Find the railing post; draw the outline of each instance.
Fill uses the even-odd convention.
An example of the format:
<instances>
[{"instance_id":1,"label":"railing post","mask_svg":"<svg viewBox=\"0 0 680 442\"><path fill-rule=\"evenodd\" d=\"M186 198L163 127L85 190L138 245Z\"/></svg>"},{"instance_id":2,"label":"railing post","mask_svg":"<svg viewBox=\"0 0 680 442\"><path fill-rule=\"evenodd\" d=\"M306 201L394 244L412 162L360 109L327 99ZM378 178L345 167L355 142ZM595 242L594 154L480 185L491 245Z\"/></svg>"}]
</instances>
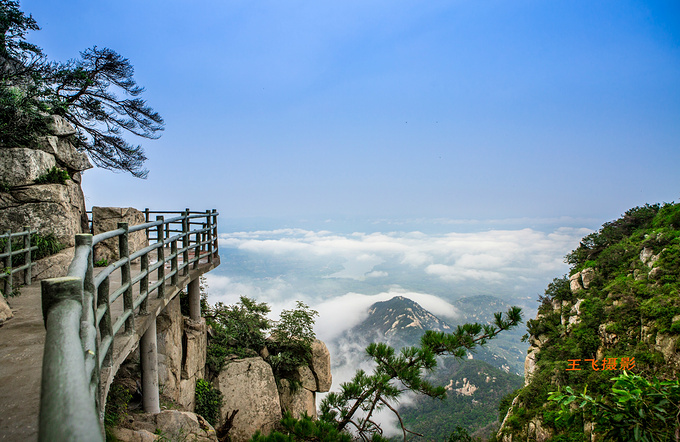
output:
<instances>
[{"instance_id":1,"label":"railing post","mask_svg":"<svg viewBox=\"0 0 680 442\"><path fill-rule=\"evenodd\" d=\"M213 231L212 236L214 244L213 248L213 252L216 256L218 253L218 238L217 217L217 211L216 209L212 209L212 221Z\"/></svg>"},{"instance_id":2,"label":"railing post","mask_svg":"<svg viewBox=\"0 0 680 442\"><path fill-rule=\"evenodd\" d=\"M144 212L145 214L145 223L149 223L150 221L150 212L149 208L145 208ZM147 246L150 239L150 233L149 229L145 229L145 231L147 242Z\"/></svg>"},{"instance_id":3,"label":"railing post","mask_svg":"<svg viewBox=\"0 0 680 442\"><path fill-rule=\"evenodd\" d=\"M140 340L140 359L142 374L142 397L143 407L145 412L155 414L160 412L158 381L158 368L156 322L155 317L151 322L151 324Z\"/></svg>"},{"instance_id":4,"label":"railing post","mask_svg":"<svg viewBox=\"0 0 680 442\"><path fill-rule=\"evenodd\" d=\"M98 288L97 303L98 307L106 304L106 310L99 325L100 331L100 335L102 342L105 338L109 337L113 338L113 332L112 325L109 287L110 285L109 277L106 277L100 284ZM112 360L111 356L112 354L113 345L111 343L103 359L103 366L107 367L111 366Z\"/></svg>"},{"instance_id":5,"label":"railing post","mask_svg":"<svg viewBox=\"0 0 680 442\"><path fill-rule=\"evenodd\" d=\"M11 253L12 249L12 241L11 232L12 231L8 230L4 233L7 235L7 240L5 244L5 251L4 251L7 255L4 260L4 266L9 272L5 278L4 283L4 292L5 296L10 296L12 289L12 257Z\"/></svg>"},{"instance_id":6,"label":"railing post","mask_svg":"<svg viewBox=\"0 0 680 442\"><path fill-rule=\"evenodd\" d=\"M208 259L208 263L212 264L213 260L213 254L212 221L212 217L210 213L210 210L206 210L207 232L207 243Z\"/></svg>"},{"instance_id":7,"label":"railing post","mask_svg":"<svg viewBox=\"0 0 680 442\"><path fill-rule=\"evenodd\" d=\"M131 273L129 255L128 232L128 223L120 222L116 225L118 229L124 229L124 233L119 236L119 253L120 259L125 259L125 263L121 266L121 285L126 288L123 295L124 305L124 312L133 312L133 292L131 284ZM125 334L131 334L134 330L134 314L131 313L126 320L125 327Z\"/></svg>"},{"instance_id":8,"label":"railing post","mask_svg":"<svg viewBox=\"0 0 680 442\"><path fill-rule=\"evenodd\" d=\"M200 282L198 277L188 284L188 292L189 302L190 318L193 320L200 320L201 316L200 287Z\"/></svg>"},{"instance_id":9,"label":"railing post","mask_svg":"<svg viewBox=\"0 0 680 442\"><path fill-rule=\"evenodd\" d=\"M188 275L189 271L189 222L188 218L189 214L189 209L183 212L182 226L182 236L183 258L183 275Z\"/></svg>"},{"instance_id":10,"label":"railing post","mask_svg":"<svg viewBox=\"0 0 680 442\"><path fill-rule=\"evenodd\" d=\"M202 234L198 230L195 234L194 259L195 258L193 265L193 269L194 269L198 268L200 257L200 246L201 248L200 239L200 235Z\"/></svg>"},{"instance_id":11,"label":"railing post","mask_svg":"<svg viewBox=\"0 0 680 442\"><path fill-rule=\"evenodd\" d=\"M171 273L172 271L171 280L171 284L176 285L178 281L178 262L177 253L178 255L177 246L177 240L173 240L171 243Z\"/></svg>"},{"instance_id":12,"label":"railing post","mask_svg":"<svg viewBox=\"0 0 680 442\"><path fill-rule=\"evenodd\" d=\"M28 266L24 272L24 284L29 285L31 284L31 249L31 234L29 225L24 227L26 233L24 237L23 246L26 250L25 255L25 264Z\"/></svg>"},{"instance_id":13,"label":"railing post","mask_svg":"<svg viewBox=\"0 0 680 442\"><path fill-rule=\"evenodd\" d=\"M140 269L142 276L140 283L139 292L140 296L146 296L143 300L140 305L140 309L139 311L140 315L148 315L148 301L149 293L148 295L149 279L148 271L149 265L149 260L148 253L146 253L141 256L141 264Z\"/></svg>"},{"instance_id":14,"label":"railing post","mask_svg":"<svg viewBox=\"0 0 680 442\"><path fill-rule=\"evenodd\" d=\"M158 298L163 298L165 295L165 271L164 267L165 263L164 250L164 224L162 223L157 226L157 230L158 240L160 242L160 246L157 250L157 260L160 265L158 268L157 277L158 281L162 281L158 287ZM156 216L156 220L159 221L164 222L164 216Z\"/></svg>"}]
</instances>

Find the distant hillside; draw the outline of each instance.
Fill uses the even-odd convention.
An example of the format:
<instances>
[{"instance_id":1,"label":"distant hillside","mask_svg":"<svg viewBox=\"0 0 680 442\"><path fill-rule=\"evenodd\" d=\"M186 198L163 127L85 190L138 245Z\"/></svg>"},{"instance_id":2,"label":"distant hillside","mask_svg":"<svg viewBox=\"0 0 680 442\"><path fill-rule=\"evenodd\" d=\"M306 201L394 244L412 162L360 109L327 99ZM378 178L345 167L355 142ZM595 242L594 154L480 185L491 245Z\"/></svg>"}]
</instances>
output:
<instances>
[{"instance_id":1,"label":"distant hillside","mask_svg":"<svg viewBox=\"0 0 680 442\"><path fill-rule=\"evenodd\" d=\"M521 338L525 332L521 326L515 329L506 331L489 342L486 348L479 349L473 354L474 359L478 359L487 362L493 366L522 376L524 372L524 363L529 345L523 342ZM463 314L459 320L450 324L454 326L474 322L484 324L492 322L494 313L507 311L511 305L496 297L487 295L478 295L458 299L452 304Z\"/></svg>"},{"instance_id":2,"label":"distant hillside","mask_svg":"<svg viewBox=\"0 0 680 442\"><path fill-rule=\"evenodd\" d=\"M415 438L412 440L429 441L445 441L458 425L466 429L469 433L479 437L488 437L497 430L498 407L502 398L523 385L523 378L514 374L505 372L480 360L459 360L450 357L444 359L432 376L435 385L444 385L447 390L447 398L443 401L423 396L416 397L415 403L399 408L408 429L423 434L425 438Z\"/></svg>"},{"instance_id":3,"label":"distant hillside","mask_svg":"<svg viewBox=\"0 0 680 442\"><path fill-rule=\"evenodd\" d=\"M544 292L536 319L527 322L530 346L526 364L526 386L518 392L498 436L504 441L544 440L590 440L591 433L602 434L598 426L594 428L577 413L571 423L555 420L557 405L547 400L548 393L570 385L575 391L583 391L586 385L588 394L595 398L611 389L611 379L625 369L648 378L677 379L680 362L678 347L680 341L680 203L638 207L629 210L620 219L604 224L599 231L583 238L578 248L567 256L567 262L572 266L570 275L555 279Z\"/></svg>"}]
</instances>

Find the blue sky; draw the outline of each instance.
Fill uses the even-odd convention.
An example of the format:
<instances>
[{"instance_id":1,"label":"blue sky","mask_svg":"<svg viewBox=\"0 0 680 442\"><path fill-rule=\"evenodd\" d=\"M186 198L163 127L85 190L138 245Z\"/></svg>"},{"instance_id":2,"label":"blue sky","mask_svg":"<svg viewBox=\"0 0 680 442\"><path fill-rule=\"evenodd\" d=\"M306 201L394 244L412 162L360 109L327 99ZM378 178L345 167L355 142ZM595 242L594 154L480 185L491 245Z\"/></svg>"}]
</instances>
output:
<instances>
[{"instance_id":1,"label":"blue sky","mask_svg":"<svg viewBox=\"0 0 680 442\"><path fill-rule=\"evenodd\" d=\"M218 208L222 219L277 218L302 219L350 218L411 219L574 219L593 229L638 204L680 200L680 4L676 1L541 1L533 0L385 1L128 1L22 0L21 9L32 14L43 29L28 36L52 59L65 61L90 46L110 47L131 60L138 83L146 87L145 99L166 119L166 131L158 141L140 140L148 155L149 178L144 181L102 170L87 171L83 183L88 205L112 205L159 209Z\"/></svg>"}]
</instances>

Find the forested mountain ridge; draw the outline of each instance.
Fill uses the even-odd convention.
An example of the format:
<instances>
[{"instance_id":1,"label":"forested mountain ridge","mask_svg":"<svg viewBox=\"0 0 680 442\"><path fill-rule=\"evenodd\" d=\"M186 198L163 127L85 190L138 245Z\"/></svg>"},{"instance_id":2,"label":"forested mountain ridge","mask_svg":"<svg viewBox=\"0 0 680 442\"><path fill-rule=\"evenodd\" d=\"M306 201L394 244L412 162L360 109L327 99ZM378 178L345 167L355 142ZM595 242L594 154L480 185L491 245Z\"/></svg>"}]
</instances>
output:
<instances>
[{"instance_id":1,"label":"forested mountain ridge","mask_svg":"<svg viewBox=\"0 0 680 442\"><path fill-rule=\"evenodd\" d=\"M548 400L549 392L570 386L575 391L586 391L592 397L603 395L613 386L610 379L627 371L644 377L675 380L680 366L680 356L677 351L680 333L680 204L660 204L633 208L615 221L605 223L599 231L583 238L578 248L565 258L572 267L569 276L555 279L542 296L537 318L527 322L528 338L531 344L525 365L525 386L517 392L498 435L502 441L533 440L576 441L601 439L604 429L575 412L572 419L559 419L558 404Z\"/></svg>"}]
</instances>

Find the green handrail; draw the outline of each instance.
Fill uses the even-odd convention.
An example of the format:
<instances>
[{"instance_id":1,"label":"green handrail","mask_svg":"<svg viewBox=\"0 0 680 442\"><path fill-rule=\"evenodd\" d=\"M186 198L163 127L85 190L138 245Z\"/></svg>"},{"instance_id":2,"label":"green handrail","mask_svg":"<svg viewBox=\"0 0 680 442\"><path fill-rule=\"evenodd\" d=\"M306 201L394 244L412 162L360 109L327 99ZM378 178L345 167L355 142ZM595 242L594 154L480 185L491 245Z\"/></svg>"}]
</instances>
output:
<instances>
[{"instance_id":1,"label":"green handrail","mask_svg":"<svg viewBox=\"0 0 680 442\"><path fill-rule=\"evenodd\" d=\"M76 235L76 248L74 258L65 277L42 280L42 301L46 332L42 377L39 425L39 441L102 441L102 423L103 411L100 402L100 374L102 369L111 366L113 345L117 334L121 331L127 335L133 333L136 314L146 314L147 301L154 290L159 298L164 297L166 281L176 285L178 275L188 275L190 268L196 268L201 260L211 265L218 253L217 222L218 211L191 212L187 209L179 215L166 220L163 215L158 215L156 221L130 227L120 222L117 229L96 235L86 234ZM93 265L93 246L109 238L118 238L119 258L95 275ZM150 245L130 254L128 243L130 233L144 230ZM125 311L113 321L110 307L122 295ZM115 271L120 271L121 287L110 293L110 278ZM141 272L133 277L130 268L131 261L140 258ZM170 273L165 273L165 264L170 263ZM165 257L165 250L169 246L172 252ZM150 279L155 273L157 281L151 283ZM150 212L147 208L145 212L148 221Z\"/></svg>"},{"instance_id":2,"label":"green handrail","mask_svg":"<svg viewBox=\"0 0 680 442\"><path fill-rule=\"evenodd\" d=\"M14 232L8 231L0 235L0 243L2 246L0 252L0 262L2 262L0 269L0 279L4 279L3 292L7 297L14 291L13 275L24 270L24 284L31 285L31 270L34 264L31 257L31 252L37 250L38 246L31 246L31 236L38 231L32 230L28 227L24 227L24 231ZM23 257L23 264L20 266L13 266L13 257ZM13 249L15 238L22 238L20 249Z\"/></svg>"}]
</instances>

